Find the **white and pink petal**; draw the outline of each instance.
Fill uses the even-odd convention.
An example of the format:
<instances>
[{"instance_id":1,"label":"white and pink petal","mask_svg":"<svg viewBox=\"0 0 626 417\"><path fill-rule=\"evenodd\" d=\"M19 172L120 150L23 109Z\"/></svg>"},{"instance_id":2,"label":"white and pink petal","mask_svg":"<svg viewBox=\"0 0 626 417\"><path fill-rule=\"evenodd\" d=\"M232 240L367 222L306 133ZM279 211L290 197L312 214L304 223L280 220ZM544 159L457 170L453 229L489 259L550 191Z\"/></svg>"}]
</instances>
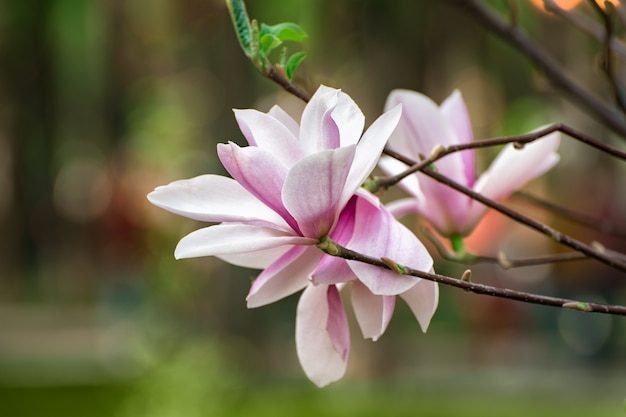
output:
<instances>
[{"instance_id":1,"label":"white and pink petal","mask_svg":"<svg viewBox=\"0 0 626 417\"><path fill-rule=\"evenodd\" d=\"M553 167L559 160L557 149L560 143L560 132L555 132L542 139L526 145L521 149L515 149L512 144L507 145L494 160L487 171L482 174L474 186L474 190L493 200L502 200L506 198L512 193L522 188L525 184L543 174ZM471 230L478 222L487 210L487 206L474 200L466 217L467 229Z\"/></svg>"},{"instance_id":2,"label":"white and pink petal","mask_svg":"<svg viewBox=\"0 0 626 417\"><path fill-rule=\"evenodd\" d=\"M234 111L236 119L242 132L247 139L249 144L266 150L287 166L291 166L300 159L305 156L305 152L297 138L290 129L282 122L270 114L263 113L253 109L240 110L236 109Z\"/></svg>"},{"instance_id":3,"label":"white and pink petal","mask_svg":"<svg viewBox=\"0 0 626 417\"><path fill-rule=\"evenodd\" d=\"M385 331L393 315L395 304L395 296L382 296L373 294L368 288L359 281L355 281L352 285L351 290L351 299L355 315L361 329L364 338L370 338L374 341L378 340Z\"/></svg>"},{"instance_id":4,"label":"white and pink petal","mask_svg":"<svg viewBox=\"0 0 626 417\"><path fill-rule=\"evenodd\" d=\"M296 326L296 347L299 360L304 371L310 380L318 386L322 387L338 380L345 374L350 346L348 324L346 315L338 292L335 286L319 285L320 286L309 285L303 292L297 307Z\"/></svg>"},{"instance_id":5,"label":"white and pink petal","mask_svg":"<svg viewBox=\"0 0 626 417\"><path fill-rule=\"evenodd\" d=\"M148 195L148 199L152 204L176 214L196 220L208 222L240 222L263 221L288 227L282 218L274 211L264 204L232 178L216 175L203 175L190 179L176 181L164 186L158 187Z\"/></svg>"},{"instance_id":6,"label":"white and pink petal","mask_svg":"<svg viewBox=\"0 0 626 417\"><path fill-rule=\"evenodd\" d=\"M406 302L416 318L423 332L426 332L433 316L437 308L439 299L439 289L437 283L422 278L417 284L407 291L401 294L400 297Z\"/></svg>"},{"instance_id":7,"label":"white and pink petal","mask_svg":"<svg viewBox=\"0 0 626 417\"><path fill-rule=\"evenodd\" d=\"M455 132L460 144L473 142L473 137L472 126L466 106L462 96L459 90L454 90L452 94L441 104L440 108L448 122ZM467 186L472 187L475 180L475 155L474 150L470 149L460 152L464 162L465 174L467 181Z\"/></svg>"},{"instance_id":8,"label":"white and pink petal","mask_svg":"<svg viewBox=\"0 0 626 417\"><path fill-rule=\"evenodd\" d=\"M284 207L281 196L282 188L288 172L288 167L274 157L272 153L262 148L251 146L242 148L231 142L227 144L218 144L218 155L223 165L235 180L258 199L281 216L294 231L299 232L297 223Z\"/></svg>"},{"instance_id":9,"label":"white and pink petal","mask_svg":"<svg viewBox=\"0 0 626 417\"><path fill-rule=\"evenodd\" d=\"M414 234L399 222L381 205L375 205L365 198L356 197L355 224L353 235L348 245L349 248L365 255L378 258L387 257L400 264L421 270L431 270L433 262L425 247ZM348 261L350 267L364 285L368 287L370 291L377 295L396 295L406 291L420 280L411 276L401 275L385 269L357 261Z\"/></svg>"},{"instance_id":10,"label":"white and pink petal","mask_svg":"<svg viewBox=\"0 0 626 417\"><path fill-rule=\"evenodd\" d=\"M348 147L317 152L300 161L290 169L284 184L282 195L282 199L284 206L297 222L299 229L304 236L319 238L327 235L332 229L341 209L340 202L344 188L345 181L348 175L355 153L355 145Z\"/></svg>"},{"instance_id":11,"label":"white and pink petal","mask_svg":"<svg viewBox=\"0 0 626 417\"><path fill-rule=\"evenodd\" d=\"M274 248L287 245L315 245L317 241L306 237L296 236L285 231L269 227L238 223L222 223L197 230L182 238L175 249L175 255L176 259L207 256L216 256L250 252Z\"/></svg>"},{"instance_id":12,"label":"white and pink petal","mask_svg":"<svg viewBox=\"0 0 626 417\"><path fill-rule=\"evenodd\" d=\"M254 281L246 299L248 308L254 308L269 304L288 296L304 288L309 282L308 276L318 263L324 253L314 246L293 246L284 254L263 271Z\"/></svg>"},{"instance_id":13,"label":"white and pink petal","mask_svg":"<svg viewBox=\"0 0 626 417\"><path fill-rule=\"evenodd\" d=\"M368 177L374 169L387 142L390 136L396 127L400 118L402 110L400 106L396 106L379 117L367 130L358 143L354 159L346 182L342 199L342 204L345 204Z\"/></svg>"},{"instance_id":14,"label":"white and pink petal","mask_svg":"<svg viewBox=\"0 0 626 417\"><path fill-rule=\"evenodd\" d=\"M299 136L303 146L307 148L309 154L313 153L326 149L333 149L340 146L340 130L332 116L333 111L338 102L339 90L334 89L321 85L311 98L302 113Z\"/></svg>"}]
</instances>

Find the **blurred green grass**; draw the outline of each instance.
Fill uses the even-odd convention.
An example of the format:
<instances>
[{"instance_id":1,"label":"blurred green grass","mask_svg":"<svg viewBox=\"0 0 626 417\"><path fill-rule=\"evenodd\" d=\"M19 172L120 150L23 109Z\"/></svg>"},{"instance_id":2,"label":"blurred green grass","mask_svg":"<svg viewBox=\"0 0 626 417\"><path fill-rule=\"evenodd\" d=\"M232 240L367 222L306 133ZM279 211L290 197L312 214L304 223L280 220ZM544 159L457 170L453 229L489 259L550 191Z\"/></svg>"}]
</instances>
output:
<instances>
[{"instance_id":1,"label":"blurred green grass","mask_svg":"<svg viewBox=\"0 0 626 417\"><path fill-rule=\"evenodd\" d=\"M231 417L322 416L336 417L359 416L419 416L444 417L450 416L483 417L551 416L556 417L623 416L622 403L619 398L604 396L590 398L534 393L503 394L495 385L491 391L481 392L456 386L435 390L421 384L404 385L397 382L368 384L350 384L320 390L295 381L266 381L254 387L248 386L238 393L242 396L238 401L222 403L220 394L212 398L209 392L200 402L210 404L205 408L198 408L198 402L175 405L177 396L186 394L173 389L168 395L172 398L156 398L137 405L135 384L117 384L98 386L43 387L0 387L0 415L16 417L37 416L141 416L218 416Z\"/></svg>"},{"instance_id":2,"label":"blurred green grass","mask_svg":"<svg viewBox=\"0 0 626 417\"><path fill-rule=\"evenodd\" d=\"M548 369L531 369L482 367L457 369L427 368L422 374L371 379L352 377L323 389L315 388L302 374L270 375L260 372L240 371L224 351L209 342L185 346L137 378L103 381L99 383L50 386L33 384L19 386L7 384L0 386L0 415L13 417L48 416L136 417L205 416L241 417L312 416L346 417L351 416L420 416L443 417L451 416L482 417L553 416L559 417L622 416L626 379L616 372L578 369L555 372Z\"/></svg>"}]
</instances>

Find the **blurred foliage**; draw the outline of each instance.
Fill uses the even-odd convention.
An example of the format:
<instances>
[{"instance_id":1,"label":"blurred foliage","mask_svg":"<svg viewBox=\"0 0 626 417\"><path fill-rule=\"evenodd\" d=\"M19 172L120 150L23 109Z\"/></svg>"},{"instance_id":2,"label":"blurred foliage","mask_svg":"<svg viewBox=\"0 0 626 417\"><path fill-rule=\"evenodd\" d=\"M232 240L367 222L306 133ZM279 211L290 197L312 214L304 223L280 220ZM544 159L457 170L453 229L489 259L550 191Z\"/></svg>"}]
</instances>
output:
<instances>
[{"instance_id":1,"label":"blurred foliage","mask_svg":"<svg viewBox=\"0 0 626 417\"><path fill-rule=\"evenodd\" d=\"M401 306L386 335L376 344L361 340L356 328L348 380L321 391L309 385L298 366L292 339L296 297L256 310L246 310L244 299L256 271L231 267L214 258L174 261L172 253L178 239L199 225L149 206L144 196L157 185L207 172L224 173L215 154L216 143L230 140L243 143L230 108L268 108L277 102L296 117L303 105L258 75L239 48L224 1L218 0L5 0L0 3L0 240L0 414L9 416L62 415L213 415L236 416L288 415L463 415L608 415L622 406L624 379L614 378L611 369L623 369L626 324L622 319L588 316L482 298L447 288L442 289L441 306L428 334L422 335L405 305ZM612 134L566 102L523 57L444 1L318 0L248 1L250 15L270 25L286 21L298 23L309 36L303 43L307 57L294 80L312 92L320 82L343 89L355 99L371 122L380 112L391 88L410 88L429 94L438 103L458 87L467 101L477 138L525 132L542 124L561 121L609 142ZM561 166L545 180L532 185L532 190L564 204L624 224L626 202L624 168L571 142L563 142ZM590 295L618 304L626 299L623 277L590 262L504 272L487 266L473 270L483 282L571 297ZM598 46L563 22L518 1L519 22L577 77L601 94L607 93L594 61ZM522 256L557 250L551 243L494 219L487 238L478 233L472 244L484 252L499 247ZM552 223L586 240L601 240L609 246L624 250L624 243L556 219ZM460 276L459 266L438 263L439 272ZM493 6L506 11L506 1L491 1ZM551 216L523 208L549 222Z\"/></svg>"}]
</instances>

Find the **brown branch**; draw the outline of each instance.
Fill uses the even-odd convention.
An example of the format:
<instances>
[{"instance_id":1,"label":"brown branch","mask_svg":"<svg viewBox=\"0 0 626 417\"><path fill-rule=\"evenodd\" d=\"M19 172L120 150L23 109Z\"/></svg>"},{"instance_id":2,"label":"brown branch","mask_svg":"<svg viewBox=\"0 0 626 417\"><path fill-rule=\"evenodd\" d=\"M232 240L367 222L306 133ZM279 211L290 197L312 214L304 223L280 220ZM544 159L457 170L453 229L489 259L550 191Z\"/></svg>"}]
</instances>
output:
<instances>
[{"instance_id":1,"label":"brown branch","mask_svg":"<svg viewBox=\"0 0 626 417\"><path fill-rule=\"evenodd\" d=\"M604 32L603 27L591 18L575 9L567 10L567 11L558 6L553 0L544 0L544 6L546 10L555 14L567 21L577 28L579 30L599 42L602 42L604 38ZM617 39L614 36L611 41L611 46L614 52L626 58L626 46Z\"/></svg>"},{"instance_id":2,"label":"brown branch","mask_svg":"<svg viewBox=\"0 0 626 417\"><path fill-rule=\"evenodd\" d=\"M615 39L614 34L614 23L613 19L614 11L612 2L605 2L606 11L594 0L589 0L592 6L601 17L605 28L603 47L604 49L604 58L602 67L606 75L613 92L615 100L622 112L626 113L626 104L624 101L624 95L618 82L616 73L615 72L613 40Z\"/></svg>"},{"instance_id":3,"label":"brown branch","mask_svg":"<svg viewBox=\"0 0 626 417\"><path fill-rule=\"evenodd\" d=\"M447 0L451 3L465 9L487 28L499 36L526 56L539 68L554 85L568 94L581 107L594 115L616 133L626 139L626 120L608 104L594 96L565 74L563 69L554 58L541 48L523 32L503 19L493 12L482 2L475 0Z\"/></svg>"},{"instance_id":4,"label":"brown branch","mask_svg":"<svg viewBox=\"0 0 626 417\"><path fill-rule=\"evenodd\" d=\"M607 251L587 245L549 226L524 215L502 204L490 199L475 191L458 183L443 175L428 168L422 168L420 172L468 196L516 221L549 237L556 242L569 247L618 270L626 273L626 262L613 256L609 255ZM406 157L388 149L385 149L385 153L408 165L416 165L416 162Z\"/></svg>"},{"instance_id":5,"label":"brown branch","mask_svg":"<svg viewBox=\"0 0 626 417\"><path fill-rule=\"evenodd\" d=\"M404 275L408 275L463 289L469 292L546 306L574 309L585 312L592 312L626 316L626 306L584 302L574 300L547 296L492 286L486 285L433 273L429 273L417 270L401 265L395 264L391 265L391 260L387 259L383 260L361 254L332 242L326 241L326 247L332 244L332 250L321 248L328 254L349 260L363 262L375 266L385 268Z\"/></svg>"},{"instance_id":6,"label":"brown branch","mask_svg":"<svg viewBox=\"0 0 626 417\"><path fill-rule=\"evenodd\" d=\"M619 227L608 219L603 218L599 218L558 205L526 192L520 191L513 194L514 197L522 199L535 205L546 209L559 216L579 224L598 230L603 233L621 238L626 240L626 230Z\"/></svg>"},{"instance_id":7,"label":"brown branch","mask_svg":"<svg viewBox=\"0 0 626 417\"><path fill-rule=\"evenodd\" d=\"M293 83L286 77L278 71L272 66L268 66L268 68L265 73L262 74L279 85L285 90L306 103L311 100L311 95L302 89L297 85Z\"/></svg>"},{"instance_id":8,"label":"brown branch","mask_svg":"<svg viewBox=\"0 0 626 417\"><path fill-rule=\"evenodd\" d=\"M553 132L558 131L566 134L572 138L592 147L602 151L622 160L626 161L626 152L620 150L600 142L595 139L564 124L558 123L535 131L527 134L514 136L487 139L466 143L446 146L442 146L434 150L430 157L412 165L404 171L395 175L377 179L377 184L378 188L387 188L396 184L406 177L417 172L422 170L447 155L457 152L470 149L477 149L508 144L511 143L521 146L542 138Z\"/></svg>"},{"instance_id":9,"label":"brown branch","mask_svg":"<svg viewBox=\"0 0 626 417\"><path fill-rule=\"evenodd\" d=\"M590 259L585 255L578 252L574 252L530 258L518 259L512 259L505 255L504 252L499 252L498 257L490 257L465 253L461 255L451 253L437 237L428 229L424 227L420 230L433 245L443 260L470 265L481 263L495 263L505 269L542 265L569 261Z\"/></svg>"}]
</instances>

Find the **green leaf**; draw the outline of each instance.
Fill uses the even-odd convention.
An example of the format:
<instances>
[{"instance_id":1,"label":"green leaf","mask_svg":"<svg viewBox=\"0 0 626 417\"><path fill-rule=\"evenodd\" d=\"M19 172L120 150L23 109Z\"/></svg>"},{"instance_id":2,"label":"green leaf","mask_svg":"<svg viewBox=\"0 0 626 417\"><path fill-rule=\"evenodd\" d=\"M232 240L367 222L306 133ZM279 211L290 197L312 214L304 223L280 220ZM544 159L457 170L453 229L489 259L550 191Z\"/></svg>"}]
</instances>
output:
<instances>
[{"instance_id":1,"label":"green leaf","mask_svg":"<svg viewBox=\"0 0 626 417\"><path fill-rule=\"evenodd\" d=\"M235 30L240 44L246 56L251 57L254 55L250 44L253 42L253 34L249 18L246 9L245 4L243 0L226 0L226 1Z\"/></svg>"},{"instance_id":2,"label":"green leaf","mask_svg":"<svg viewBox=\"0 0 626 417\"><path fill-rule=\"evenodd\" d=\"M286 22L281 24L271 25L261 24L261 28L260 35L262 36L266 34L269 34L274 36L282 41L290 41L301 42L307 38L307 36L303 29L298 25L294 23Z\"/></svg>"},{"instance_id":3,"label":"green leaf","mask_svg":"<svg viewBox=\"0 0 626 417\"><path fill-rule=\"evenodd\" d=\"M306 55L304 52L297 52L292 55L287 61L285 67L285 71L288 79L291 80L295 72L303 60L305 59Z\"/></svg>"},{"instance_id":4,"label":"green leaf","mask_svg":"<svg viewBox=\"0 0 626 417\"><path fill-rule=\"evenodd\" d=\"M273 49L274 49L283 43L281 40L275 36L271 34L260 35L259 42L259 53L262 58L267 58Z\"/></svg>"}]
</instances>

